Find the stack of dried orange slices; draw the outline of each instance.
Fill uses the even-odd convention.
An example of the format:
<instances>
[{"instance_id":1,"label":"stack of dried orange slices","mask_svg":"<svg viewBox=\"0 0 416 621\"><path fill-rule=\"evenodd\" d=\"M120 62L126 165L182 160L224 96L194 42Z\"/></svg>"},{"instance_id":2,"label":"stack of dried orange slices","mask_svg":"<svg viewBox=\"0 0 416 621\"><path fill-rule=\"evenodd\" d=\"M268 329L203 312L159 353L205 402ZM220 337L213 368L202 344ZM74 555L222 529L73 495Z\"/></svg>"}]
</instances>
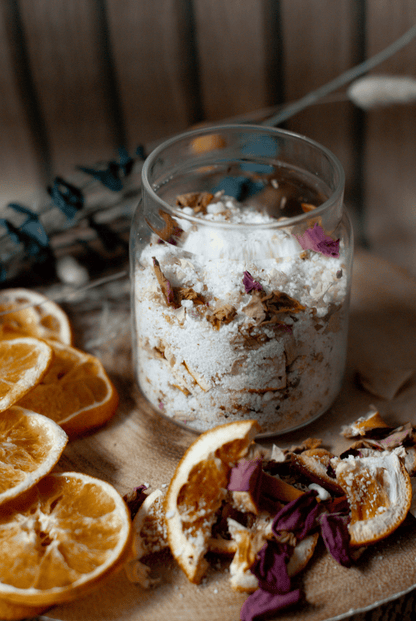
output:
<instances>
[{"instance_id":1,"label":"stack of dried orange slices","mask_svg":"<svg viewBox=\"0 0 416 621\"><path fill-rule=\"evenodd\" d=\"M98 359L72 347L72 329L67 316L60 307L42 295L26 289L11 289L0 292L0 595L0 619L22 619L36 615L55 604L74 599L102 582L105 577L121 567L131 551L131 519L125 502L114 488L104 481L79 473L52 473L68 441L68 434L78 434L103 423L114 414L118 401L117 393Z\"/></svg>"},{"instance_id":2,"label":"stack of dried orange slices","mask_svg":"<svg viewBox=\"0 0 416 621\"><path fill-rule=\"evenodd\" d=\"M70 436L83 433L108 421L116 411L119 400L118 393L98 358L73 347L73 331L68 317L58 305L40 293L25 289L8 289L0 292L0 413L15 403L54 419Z\"/></svg>"},{"instance_id":3,"label":"stack of dried orange slices","mask_svg":"<svg viewBox=\"0 0 416 621\"><path fill-rule=\"evenodd\" d=\"M411 455L416 445L416 429L391 430L378 414L373 422L384 441L355 443L350 451L338 457L320 447L320 440L308 439L302 446L284 450L275 447L271 450L260 447L253 440L259 429L256 421L234 422L214 428L200 435L186 452L176 469L164 498L160 489L150 494L142 491L142 503L134 518L136 556L125 565L128 578L147 587L155 583L148 564L152 553L164 547L168 548L190 581L199 584L208 569L207 552L230 554L232 560L229 568L230 584L234 590L250 593L241 611L241 621L251 621L299 601L301 593L291 582L292 577L304 569L321 538L329 552L337 562L347 567L351 566L366 547L388 536L402 524L408 514L412 500L412 487L409 473L414 476L416 469L406 470L407 454ZM361 426L365 434L373 426L367 419ZM399 439L406 437L406 446L400 446Z\"/></svg>"}]
</instances>

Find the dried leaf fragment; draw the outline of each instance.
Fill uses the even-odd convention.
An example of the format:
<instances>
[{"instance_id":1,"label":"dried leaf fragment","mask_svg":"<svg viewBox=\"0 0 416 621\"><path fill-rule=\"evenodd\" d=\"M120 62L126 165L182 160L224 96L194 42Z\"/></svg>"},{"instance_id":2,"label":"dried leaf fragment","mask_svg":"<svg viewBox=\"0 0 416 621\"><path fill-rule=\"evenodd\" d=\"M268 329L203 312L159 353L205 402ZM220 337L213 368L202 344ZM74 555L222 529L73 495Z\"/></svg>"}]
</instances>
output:
<instances>
[{"instance_id":1,"label":"dried leaf fragment","mask_svg":"<svg viewBox=\"0 0 416 621\"><path fill-rule=\"evenodd\" d=\"M213 193L205 192L191 192L176 196L176 205L180 207L191 207L194 211L195 214L200 213L206 214L207 210L207 207L214 197Z\"/></svg>"},{"instance_id":2,"label":"dried leaf fragment","mask_svg":"<svg viewBox=\"0 0 416 621\"><path fill-rule=\"evenodd\" d=\"M342 427L340 434L347 438L355 438L361 436L372 437L377 430L384 430L384 431L392 429L382 418L378 410L371 409L367 415L359 418L349 425Z\"/></svg>"},{"instance_id":3,"label":"dried leaf fragment","mask_svg":"<svg viewBox=\"0 0 416 621\"><path fill-rule=\"evenodd\" d=\"M313 210L315 210L317 206L309 203L301 203L301 207L303 211L303 212L307 213Z\"/></svg>"},{"instance_id":4,"label":"dried leaf fragment","mask_svg":"<svg viewBox=\"0 0 416 621\"><path fill-rule=\"evenodd\" d=\"M155 274L162 291L162 293L168 305L178 309L180 305L175 298L175 293L174 289L168 279L164 275L160 267L158 260L154 257L152 257Z\"/></svg>"},{"instance_id":5,"label":"dried leaf fragment","mask_svg":"<svg viewBox=\"0 0 416 621\"><path fill-rule=\"evenodd\" d=\"M159 210L158 214L165 223L163 227L156 228L146 217L146 222L150 229L164 241L171 244L176 245L178 240L183 232L182 228L178 226L177 222L167 213L162 210Z\"/></svg>"},{"instance_id":6,"label":"dried leaf fragment","mask_svg":"<svg viewBox=\"0 0 416 621\"><path fill-rule=\"evenodd\" d=\"M206 304L206 299L202 294L198 293L191 287L179 287L175 289L176 296L179 303L183 300L191 300L197 306Z\"/></svg>"},{"instance_id":7,"label":"dried leaf fragment","mask_svg":"<svg viewBox=\"0 0 416 621\"><path fill-rule=\"evenodd\" d=\"M232 306L226 303L224 303L214 310L211 314L207 314L206 318L214 327L215 329L219 330L222 324L228 324L232 321L236 314L236 309Z\"/></svg>"}]
</instances>

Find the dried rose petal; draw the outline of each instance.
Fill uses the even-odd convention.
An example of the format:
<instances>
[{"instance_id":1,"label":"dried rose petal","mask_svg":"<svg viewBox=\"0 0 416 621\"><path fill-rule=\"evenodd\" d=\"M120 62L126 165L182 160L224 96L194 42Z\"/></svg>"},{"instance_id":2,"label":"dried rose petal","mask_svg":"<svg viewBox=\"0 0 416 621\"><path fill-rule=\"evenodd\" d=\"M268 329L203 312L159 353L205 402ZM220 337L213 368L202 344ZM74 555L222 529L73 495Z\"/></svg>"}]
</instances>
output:
<instances>
[{"instance_id":1,"label":"dried rose petal","mask_svg":"<svg viewBox=\"0 0 416 621\"><path fill-rule=\"evenodd\" d=\"M272 515L275 515L281 507L281 501L288 501L290 496L290 500L304 493L266 473L262 469L262 460L258 458L254 460L241 460L236 467L231 470L229 483L227 487L228 491L249 492L252 500L256 507L261 511L266 511Z\"/></svg>"},{"instance_id":2,"label":"dried rose petal","mask_svg":"<svg viewBox=\"0 0 416 621\"><path fill-rule=\"evenodd\" d=\"M284 594L277 594L268 592L261 589L258 589L247 598L242 607L240 613L240 617L241 621L256 621L261 619L265 615L269 616L273 613L299 602L301 597L301 591L297 589Z\"/></svg>"},{"instance_id":3,"label":"dried rose petal","mask_svg":"<svg viewBox=\"0 0 416 621\"><path fill-rule=\"evenodd\" d=\"M327 256L339 257L339 244L340 240L334 240L329 236L326 235L323 229L319 224L315 223L313 227L306 230L302 236L296 236L300 244L304 250L312 250Z\"/></svg>"},{"instance_id":4,"label":"dried rose petal","mask_svg":"<svg viewBox=\"0 0 416 621\"><path fill-rule=\"evenodd\" d=\"M284 506L277 514L274 519L272 527L272 532L277 536L280 531L292 531L300 542L313 528L320 510L316 497L316 491L313 490L304 494L298 498Z\"/></svg>"},{"instance_id":5,"label":"dried rose petal","mask_svg":"<svg viewBox=\"0 0 416 621\"><path fill-rule=\"evenodd\" d=\"M140 485L131 492L122 497L127 505L131 515L132 520L133 519L143 503L146 499L148 495L146 492L148 486L144 485Z\"/></svg>"},{"instance_id":6,"label":"dried rose petal","mask_svg":"<svg viewBox=\"0 0 416 621\"><path fill-rule=\"evenodd\" d=\"M383 439L378 440L378 444L383 448L388 449L392 449L404 445L406 442L406 440L412 440L413 436L413 430L410 425L395 431Z\"/></svg>"},{"instance_id":7,"label":"dried rose petal","mask_svg":"<svg viewBox=\"0 0 416 621\"><path fill-rule=\"evenodd\" d=\"M257 281L256 282L248 271L244 271L243 283L245 288L246 293L248 293L253 290L255 290L262 291L263 289L262 285Z\"/></svg>"},{"instance_id":8,"label":"dried rose petal","mask_svg":"<svg viewBox=\"0 0 416 621\"><path fill-rule=\"evenodd\" d=\"M274 593L287 593L290 589L290 579L288 575L287 566L290 557L289 550L289 546L270 539L261 549L257 556L255 561L250 570L257 577L260 588L266 591Z\"/></svg>"},{"instance_id":9,"label":"dried rose petal","mask_svg":"<svg viewBox=\"0 0 416 621\"><path fill-rule=\"evenodd\" d=\"M346 567L350 567L352 563L349 546L350 542L350 538L348 530L348 516L339 514L329 514L323 513L319 519L323 540L328 551L335 560L340 564Z\"/></svg>"},{"instance_id":10,"label":"dried rose petal","mask_svg":"<svg viewBox=\"0 0 416 621\"><path fill-rule=\"evenodd\" d=\"M254 495L258 495L260 488L259 482L262 474L262 459L248 460L243 459L239 461L238 465L232 468L227 489L231 491L246 491L250 492Z\"/></svg>"}]
</instances>

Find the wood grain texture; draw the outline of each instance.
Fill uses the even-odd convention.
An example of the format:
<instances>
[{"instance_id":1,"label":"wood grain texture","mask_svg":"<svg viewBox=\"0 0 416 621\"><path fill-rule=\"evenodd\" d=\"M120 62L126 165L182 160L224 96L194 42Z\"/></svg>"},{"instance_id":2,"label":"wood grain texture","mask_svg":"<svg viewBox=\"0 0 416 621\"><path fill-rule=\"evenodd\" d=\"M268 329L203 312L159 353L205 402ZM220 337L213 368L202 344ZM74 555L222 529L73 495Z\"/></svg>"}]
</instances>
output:
<instances>
[{"instance_id":1,"label":"wood grain texture","mask_svg":"<svg viewBox=\"0 0 416 621\"><path fill-rule=\"evenodd\" d=\"M247 112L269 105L268 88L266 81L269 77L265 37L265 3L261 0L229 0L225 2L221 0L194 0L201 86L205 119L211 121Z\"/></svg>"},{"instance_id":2,"label":"wood grain texture","mask_svg":"<svg viewBox=\"0 0 416 621\"><path fill-rule=\"evenodd\" d=\"M416 275L416 245L414 241L416 237L416 178L414 173L416 166L416 128L415 103L408 105L397 105L372 110L367 113L366 150L366 215L369 238L375 251L387 258L393 259ZM368 50L370 55L376 53L400 36L416 22L416 4L410 0L402 0L398 2L369 0L368 5ZM373 73L388 75L398 75L416 77L416 43L414 39L409 45L383 64Z\"/></svg>"},{"instance_id":3,"label":"wood grain texture","mask_svg":"<svg viewBox=\"0 0 416 621\"><path fill-rule=\"evenodd\" d=\"M23 24L25 29L33 78L46 123L55 173L63 175L73 171L74 165L90 165L100 159L109 159L114 156L117 147L111 133L107 101L102 80L102 51L99 44L98 21L95 2L91 0L53 0L23 0L20 4Z\"/></svg>"},{"instance_id":4,"label":"wood grain texture","mask_svg":"<svg viewBox=\"0 0 416 621\"><path fill-rule=\"evenodd\" d=\"M353 3L348 0L341 0L335 3L330 0L316 0L306 3L301 0L282 0L282 28L284 39L284 57L285 95L287 101L294 101L333 79L355 64L355 30L357 26L354 19ZM340 160L346 172L347 188L353 183L352 174L354 170L353 157L352 106L348 103L336 102L313 106L289 120L287 124L288 128L318 141L334 152Z\"/></svg>"},{"instance_id":5,"label":"wood grain texture","mask_svg":"<svg viewBox=\"0 0 416 621\"><path fill-rule=\"evenodd\" d=\"M2 2L0 6L0 156L0 206L9 201L15 201L17 197L22 198L31 193L34 187L41 183L42 177L41 165L37 158L34 142L31 135L25 108L19 87L19 76L16 70L16 52L13 48L13 35L10 21L11 17L6 3Z\"/></svg>"},{"instance_id":6,"label":"wood grain texture","mask_svg":"<svg viewBox=\"0 0 416 621\"><path fill-rule=\"evenodd\" d=\"M141 143L165 137L171 134L185 130L193 122L198 120L193 113L195 106L192 98L197 96L197 87L192 81L195 77L189 72L193 61L188 57L189 41L189 26L183 0L122 0L108 0L108 10L110 33L119 83L121 100L125 116L130 149Z\"/></svg>"}]
</instances>

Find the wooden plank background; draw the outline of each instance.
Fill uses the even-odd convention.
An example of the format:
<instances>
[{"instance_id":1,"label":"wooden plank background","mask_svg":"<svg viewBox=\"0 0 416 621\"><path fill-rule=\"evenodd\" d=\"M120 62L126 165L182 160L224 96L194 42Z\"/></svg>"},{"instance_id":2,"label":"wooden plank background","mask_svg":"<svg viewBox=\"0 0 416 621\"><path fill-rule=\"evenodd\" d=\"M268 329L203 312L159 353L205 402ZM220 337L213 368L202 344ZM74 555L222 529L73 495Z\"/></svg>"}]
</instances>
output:
<instances>
[{"instance_id":1,"label":"wooden plank background","mask_svg":"<svg viewBox=\"0 0 416 621\"><path fill-rule=\"evenodd\" d=\"M93 166L96 162L113 158L121 145L133 152L139 144L147 145L198 123L245 115L295 100L387 46L416 22L416 3L412 0L193 0L0 0L0 211L10 201L28 201L34 192L45 189L55 176L70 176L77 165ZM341 160L347 175L346 202L354 216L359 241L368 241L373 251L397 262L416 274L416 148L416 117L414 105L396 106L362 113L340 94L340 98L313 107L287 122L286 126L313 138L329 147ZM416 40L378 69L377 72L416 77ZM381 619L403 618L414 611L414 599L400 600L401 612L394 603L364 618Z\"/></svg>"},{"instance_id":2,"label":"wooden plank background","mask_svg":"<svg viewBox=\"0 0 416 621\"><path fill-rule=\"evenodd\" d=\"M121 145L132 151L140 144L148 144L200 123L242 115L295 100L390 44L416 22L416 4L409 0L220 0L0 0L0 209L9 201L22 200L51 182L56 175L69 176L77 165L93 166L97 161L112 159ZM362 113L339 92L333 100L312 107L285 123L287 127L310 136L329 147L340 159L347 173L346 201L353 215L360 243L365 237L373 249L416 273L415 148L416 117L414 105L398 106ZM416 42L411 43L376 71L416 77Z\"/></svg>"}]
</instances>

